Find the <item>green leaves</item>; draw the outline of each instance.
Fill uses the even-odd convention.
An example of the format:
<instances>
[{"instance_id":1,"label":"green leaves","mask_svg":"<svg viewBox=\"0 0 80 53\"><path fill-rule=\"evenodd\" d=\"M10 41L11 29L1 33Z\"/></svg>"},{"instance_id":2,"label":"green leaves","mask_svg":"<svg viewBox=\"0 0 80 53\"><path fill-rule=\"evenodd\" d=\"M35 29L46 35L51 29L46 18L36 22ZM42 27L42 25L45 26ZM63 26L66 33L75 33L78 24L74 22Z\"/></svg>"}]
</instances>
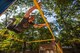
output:
<instances>
[{"instance_id":1,"label":"green leaves","mask_svg":"<svg viewBox=\"0 0 80 53\"><path fill-rule=\"evenodd\" d=\"M57 5L58 5L61 6L59 5L67 6L73 2L73 0L55 0Z\"/></svg>"},{"instance_id":2,"label":"green leaves","mask_svg":"<svg viewBox=\"0 0 80 53\"><path fill-rule=\"evenodd\" d=\"M53 32L58 31L57 27L61 27L59 29L59 37L58 35L57 39L58 37L61 42L63 46L68 45L68 46L72 44L70 43L75 41L73 40L76 39L79 41L80 37L80 17L79 4L79 0L42 0L42 5L41 7L44 12L44 15L49 17L49 19L51 15L52 17L52 15L55 11L56 16L54 15L59 25L60 26L55 25L55 29L52 23L51 26L52 26L52 30L55 31ZM12 31L10 31L6 29L4 29L0 30L0 43L1 41L0 46L1 48L0 49L3 50L9 51L14 50L21 50L23 46L23 42L21 42L21 40L26 42L34 40L39 40L48 39L52 38L52 37L47 27L39 28L36 29L32 26L29 27L29 28L24 31L24 33L22 33L18 34ZM17 0L17 3L16 1L14 5L13 5L5 12L7 20L8 22L8 18L11 16L14 16L16 18L16 22L13 24L18 24L24 15L23 8L25 8L24 12L25 11L26 13L26 10L30 7L34 5L33 0ZM35 15L35 19L34 23L39 24L44 23L43 19L42 19L40 14L38 13L40 12L38 12L32 13ZM40 44L48 43L49 42L46 42L42 43L33 43L30 45L26 46L26 48L34 50L37 49ZM1 23L0 26L0 28L4 27L5 28L7 27L3 26L5 25ZM19 12L17 11L15 10L19 10ZM7 31L6 33L4 32ZM5 24L5 21L4 22Z\"/></svg>"},{"instance_id":3,"label":"green leaves","mask_svg":"<svg viewBox=\"0 0 80 53\"><path fill-rule=\"evenodd\" d=\"M80 29L80 23L79 25L80 21L78 17L80 13L79 14L80 11L76 10L78 7L79 9L78 4L79 6L79 1L78 0L74 1L70 0L65 1L67 0L54 0L56 1L55 5L56 3L55 9L54 9L57 15L57 17L56 17L60 27L61 27L61 31L60 32L59 37L63 45L68 45L66 44L70 45L69 41L75 39L80 39L80 37L79 34L80 36L79 30L80 32L79 27ZM68 1L68 2L67 3L67 1ZM77 29L78 29L78 30L77 31Z\"/></svg>"}]
</instances>

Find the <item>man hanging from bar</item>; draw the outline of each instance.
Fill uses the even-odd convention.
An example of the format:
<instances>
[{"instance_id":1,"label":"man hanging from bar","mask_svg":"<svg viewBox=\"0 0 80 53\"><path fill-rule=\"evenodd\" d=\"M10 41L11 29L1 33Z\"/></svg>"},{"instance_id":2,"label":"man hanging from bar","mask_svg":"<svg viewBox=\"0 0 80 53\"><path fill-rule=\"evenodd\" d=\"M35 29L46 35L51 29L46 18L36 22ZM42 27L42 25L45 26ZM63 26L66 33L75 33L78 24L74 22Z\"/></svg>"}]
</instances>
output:
<instances>
[{"instance_id":1,"label":"man hanging from bar","mask_svg":"<svg viewBox=\"0 0 80 53\"><path fill-rule=\"evenodd\" d=\"M15 20L14 18L11 18L11 21L9 25L8 23L7 29L8 29L17 33L21 33L24 32L25 28L26 29L31 25L33 25L35 29L36 28L40 28L46 26L46 24L35 24L33 23L34 19L34 15L30 15L30 13L34 10L38 8L35 6L34 6L30 8L25 14L23 18L20 23L14 25L13 22L14 24Z\"/></svg>"}]
</instances>

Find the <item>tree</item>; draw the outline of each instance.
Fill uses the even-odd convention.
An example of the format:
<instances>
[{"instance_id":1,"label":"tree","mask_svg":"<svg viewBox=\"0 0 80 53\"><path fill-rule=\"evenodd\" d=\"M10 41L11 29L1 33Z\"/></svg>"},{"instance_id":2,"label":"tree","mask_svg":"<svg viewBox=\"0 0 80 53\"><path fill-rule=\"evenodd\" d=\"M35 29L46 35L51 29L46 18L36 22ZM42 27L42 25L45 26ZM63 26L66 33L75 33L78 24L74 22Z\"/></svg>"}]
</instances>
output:
<instances>
[{"instance_id":1,"label":"tree","mask_svg":"<svg viewBox=\"0 0 80 53\"><path fill-rule=\"evenodd\" d=\"M79 27L80 29L80 22L79 13L80 15L79 6L79 2L80 4L79 0L66 0L68 1L64 0L55 0L55 7L54 8L56 9L54 9L57 15L56 18L57 18L57 22L58 22L61 28L61 30L59 36L60 39L62 43L62 45L69 45L67 46L73 45L70 43L73 43L69 41L71 40L78 39L80 39L80 35L79 37L80 33L79 34L80 30ZM78 43L80 43L79 41ZM61 2L60 3L60 1L61 1ZM75 43L76 43L76 42L75 41ZM76 45L76 47L77 47L77 46ZM79 46L78 45L78 47L79 47Z\"/></svg>"},{"instance_id":2,"label":"tree","mask_svg":"<svg viewBox=\"0 0 80 53\"><path fill-rule=\"evenodd\" d=\"M80 38L80 17L79 13L80 15L80 9L79 11L80 7L79 8L80 4L79 6L80 1L78 0L66 0L68 1L64 0L42 0L42 7L41 7L44 12L44 15L50 18L51 17L55 17L57 22L58 22L59 25L56 25L56 21L55 24L50 23L52 24L50 24L52 28L52 29L54 32L59 30L56 28L59 28L60 29L58 33L59 33L57 39L58 37L61 42L63 46L73 46L72 42L73 43L76 43L75 40L79 40ZM13 35L15 39L16 38L20 40L23 40L25 42L34 40L51 38L50 34L51 35L47 27L46 27L39 29L40 28L35 29L32 27L31 27L27 30L25 30L25 32L21 34L17 34L11 31L7 31L9 32L8 35L11 34L10 36ZM17 0L17 2L15 2L15 4L10 7L9 8L5 13L9 18L13 13L13 16L18 20L14 23L18 23L19 21L23 16L23 15L29 7L33 6L34 5L33 0ZM5 44L2 44L5 42L10 45L6 45L9 47L3 46L5 47L1 47L4 51L6 47L7 48L6 50L9 48L14 48L11 50L15 49L13 50L17 50L17 48L20 50L22 50L23 44L22 42L16 41L13 39L13 40L10 38L5 38L7 37L2 38L3 36L0 37L1 39L1 46ZM36 13L32 13L37 16L34 17L36 17L35 19L35 23L44 23L44 22L41 17L38 11L34 12ZM39 44L44 44L42 43L34 43L30 44L32 45L31 49L30 46L26 46L26 48L34 50L34 49L38 47ZM26 9L26 10L23 10L23 8ZM20 10L18 9L19 7L20 9ZM8 13L8 14L6 13L7 11ZM8 43L12 42L11 43L11 44ZM18 10L20 11L17 11ZM16 15L17 14L19 15ZM8 18L7 19L8 21ZM4 31L5 33L5 30ZM79 44L79 41L78 42ZM16 45L18 46L15 46Z\"/></svg>"}]
</instances>

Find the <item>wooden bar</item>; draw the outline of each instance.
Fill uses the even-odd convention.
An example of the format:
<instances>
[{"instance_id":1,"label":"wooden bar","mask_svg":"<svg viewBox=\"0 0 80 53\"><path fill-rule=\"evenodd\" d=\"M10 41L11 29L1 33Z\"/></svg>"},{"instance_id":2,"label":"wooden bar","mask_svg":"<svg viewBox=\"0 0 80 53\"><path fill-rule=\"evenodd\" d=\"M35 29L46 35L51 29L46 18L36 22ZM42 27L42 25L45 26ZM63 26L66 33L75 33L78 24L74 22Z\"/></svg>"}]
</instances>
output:
<instances>
[{"instance_id":1,"label":"wooden bar","mask_svg":"<svg viewBox=\"0 0 80 53\"><path fill-rule=\"evenodd\" d=\"M10 6L17 0L0 0L0 15Z\"/></svg>"}]
</instances>

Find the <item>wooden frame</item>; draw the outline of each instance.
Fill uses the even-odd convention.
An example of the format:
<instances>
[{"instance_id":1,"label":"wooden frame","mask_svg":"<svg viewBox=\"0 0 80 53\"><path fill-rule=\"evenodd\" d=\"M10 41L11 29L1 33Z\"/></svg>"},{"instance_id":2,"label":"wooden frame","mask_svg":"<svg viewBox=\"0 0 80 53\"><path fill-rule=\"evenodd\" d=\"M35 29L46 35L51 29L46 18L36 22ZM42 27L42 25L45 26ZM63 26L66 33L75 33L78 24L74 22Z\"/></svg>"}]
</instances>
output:
<instances>
[{"instance_id":1,"label":"wooden frame","mask_svg":"<svg viewBox=\"0 0 80 53\"><path fill-rule=\"evenodd\" d=\"M7 10L9 6L10 6L17 0L0 0L0 16Z\"/></svg>"}]
</instances>

